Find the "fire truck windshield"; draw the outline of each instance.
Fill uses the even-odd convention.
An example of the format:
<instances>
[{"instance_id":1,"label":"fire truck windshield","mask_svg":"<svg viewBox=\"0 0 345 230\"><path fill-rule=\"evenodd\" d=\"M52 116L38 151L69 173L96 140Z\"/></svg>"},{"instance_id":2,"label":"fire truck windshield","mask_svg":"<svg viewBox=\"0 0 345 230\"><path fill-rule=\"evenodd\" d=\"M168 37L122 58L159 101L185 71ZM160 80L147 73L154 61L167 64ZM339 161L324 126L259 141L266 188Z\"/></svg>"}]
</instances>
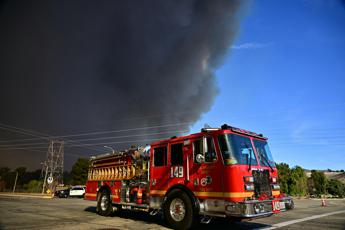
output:
<instances>
[{"instance_id":1,"label":"fire truck windshield","mask_svg":"<svg viewBox=\"0 0 345 230\"><path fill-rule=\"evenodd\" d=\"M254 140L254 144L256 149L256 151L260 160L260 165L272 167L275 167L275 164L271 153L267 142L265 141L258 140Z\"/></svg>"},{"instance_id":2,"label":"fire truck windshield","mask_svg":"<svg viewBox=\"0 0 345 230\"><path fill-rule=\"evenodd\" d=\"M249 138L247 137L242 136L233 134L227 134L223 135L219 135L218 138L219 144L225 165L243 164L252 165L258 165L253 149L253 147Z\"/></svg>"}]
</instances>

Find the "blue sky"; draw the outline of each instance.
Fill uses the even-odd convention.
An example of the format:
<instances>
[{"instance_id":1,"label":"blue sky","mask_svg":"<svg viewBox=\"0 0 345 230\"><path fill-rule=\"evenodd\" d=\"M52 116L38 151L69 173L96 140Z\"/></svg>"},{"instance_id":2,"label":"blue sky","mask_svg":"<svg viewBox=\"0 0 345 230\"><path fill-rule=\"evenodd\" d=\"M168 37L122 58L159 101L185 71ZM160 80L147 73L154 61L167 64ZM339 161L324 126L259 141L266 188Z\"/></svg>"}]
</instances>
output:
<instances>
[{"instance_id":1,"label":"blue sky","mask_svg":"<svg viewBox=\"0 0 345 230\"><path fill-rule=\"evenodd\" d=\"M310 169L345 169L345 33L345 4L336 0L299 0L287 1L263 0L261 1L252 1L244 8L238 35L225 60L216 73L220 91L213 106L192 128L192 132L198 131L205 123L217 127L224 123L257 132L262 133L269 138L271 150L277 162L284 162L292 166L298 165Z\"/></svg>"}]
</instances>

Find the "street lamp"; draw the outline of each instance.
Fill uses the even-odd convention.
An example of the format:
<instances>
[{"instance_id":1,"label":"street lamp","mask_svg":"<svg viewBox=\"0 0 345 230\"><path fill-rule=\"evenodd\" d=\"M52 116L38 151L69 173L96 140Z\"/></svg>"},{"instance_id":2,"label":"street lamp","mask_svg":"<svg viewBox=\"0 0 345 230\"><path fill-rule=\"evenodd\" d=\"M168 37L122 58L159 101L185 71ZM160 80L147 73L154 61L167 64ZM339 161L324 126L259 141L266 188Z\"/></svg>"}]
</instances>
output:
<instances>
[{"instance_id":1,"label":"street lamp","mask_svg":"<svg viewBox=\"0 0 345 230\"><path fill-rule=\"evenodd\" d=\"M114 155L115 151L112 147L107 146L104 146L102 147L107 148L113 151L112 152Z\"/></svg>"}]
</instances>

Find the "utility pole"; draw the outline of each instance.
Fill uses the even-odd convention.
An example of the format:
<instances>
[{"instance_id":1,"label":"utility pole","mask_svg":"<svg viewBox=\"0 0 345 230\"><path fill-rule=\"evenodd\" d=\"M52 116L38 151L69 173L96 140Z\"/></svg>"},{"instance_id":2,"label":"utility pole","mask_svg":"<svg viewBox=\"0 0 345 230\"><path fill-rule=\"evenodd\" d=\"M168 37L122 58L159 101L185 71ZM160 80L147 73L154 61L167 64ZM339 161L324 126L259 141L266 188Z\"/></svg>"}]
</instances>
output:
<instances>
[{"instance_id":1,"label":"utility pole","mask_svg":"<svg viewBox=\"0 0 345 230\"><path fill-rule=\"evenodd\" d=\"M18 170L16 173L16 176L14 185L13 190L13 194L15 191L16 185L18 177Z\"/></svg>"},{"instance_id":2,"label":"utility pole","mask_svg":"<svg viewBox=\"0 0 345 230\"><path fill-rule=\"evenodd\" d=\"M43 185L42 190L42 194L44 194L46 186L46 183L48 171L48 167L46 166L46 162L44 162L44 166L42 167L45 167L45 173Z\"/></svg>"},{"instance_id":3,"label":"utility pole","mask_svg":"<svg viewBox=\"0 0 345 230\"><path fill-rule=\"evenodd\" d=\"M50 140L50 142L47 153L46 159L42 166L42 176L44 172L44 180L42 190L42 194L48 191L51 193L53 193L57 184L63 183L63 179L64 159L64 141L60 140Z\"/></svg>"}]
</instances>

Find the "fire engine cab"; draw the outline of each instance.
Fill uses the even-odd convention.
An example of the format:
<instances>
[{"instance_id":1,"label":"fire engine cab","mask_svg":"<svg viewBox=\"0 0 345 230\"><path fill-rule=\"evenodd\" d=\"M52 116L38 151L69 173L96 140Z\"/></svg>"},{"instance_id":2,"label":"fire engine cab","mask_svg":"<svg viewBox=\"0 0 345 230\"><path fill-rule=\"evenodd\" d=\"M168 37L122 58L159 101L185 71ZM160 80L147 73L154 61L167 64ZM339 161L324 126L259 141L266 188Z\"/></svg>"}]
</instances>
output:
<instances>
[{"instance_id":1,"label":"fire engine cab","mask_svg":"<svg viewBox=\"0 0 345 230\"><path fill-rule=\"evenodd\" d=\"M173 229L188 229L200 220L204 223L209 223L212 217L236 218L240 219L247 218L265 217L294 207L293 200L280 192L280 187L277 180L277 170L267 143L267 139L263 135L230 126L225 124L219 128L203 128L200 133L158 141L144 148L132 148L125 151L91 157L85 196L85 199L97 201L97 212L101 215L109 215L116 210L129 209L146 211L153 215L161 212L165 220Z\"/></svg>"}]
</instances>

